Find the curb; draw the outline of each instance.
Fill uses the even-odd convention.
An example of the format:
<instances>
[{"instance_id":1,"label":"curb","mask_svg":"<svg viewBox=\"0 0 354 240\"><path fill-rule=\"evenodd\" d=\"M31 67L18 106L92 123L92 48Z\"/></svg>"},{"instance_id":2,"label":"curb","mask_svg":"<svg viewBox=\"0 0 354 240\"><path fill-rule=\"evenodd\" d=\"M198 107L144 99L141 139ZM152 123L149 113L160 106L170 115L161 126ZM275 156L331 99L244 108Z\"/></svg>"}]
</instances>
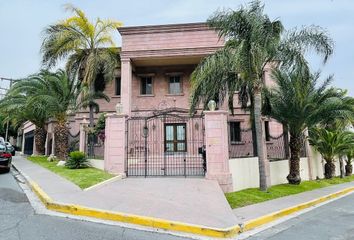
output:
<instances>
[{"instance_id":1,"label":"curb","mask_svg":"<svg viewBox=\"0 0 354 240\"><path fill-rule=\"evenodd\" d=\"M310 201L303 203L278 211L262 216L258 218L247 221L245 223L241 224L241 227L240 232L245 232L250 230L261 226L276 220L283 217L294 213L308 208L335 198L342 196L346 194L354 191L354 187L349 187L334 193L326 195Z\"/></svg>"},{"instance_id":2,"label":"curb","mask_svg":"<svg viewBox=\"0 0 354 240\"><path fill-rule=\"evenodd\" d=\"M36 194L47 209L59 212L75 215L90 217L101 219L121 222L144 226L149 227L162 229L166 230L183 232L188 233L210 237L226 238L234 236L240 232L240 226L238 225L228 228L221 229L217 228L212 228L204 226L195 225L174 221L170 221L162 219L142 216L135 215L90 208L78 205L71 204L67 204L59 203L54 201L41 189L37 183L33 181L29 181L29 184L34 193Z\"/></svg>"}]
</instances>

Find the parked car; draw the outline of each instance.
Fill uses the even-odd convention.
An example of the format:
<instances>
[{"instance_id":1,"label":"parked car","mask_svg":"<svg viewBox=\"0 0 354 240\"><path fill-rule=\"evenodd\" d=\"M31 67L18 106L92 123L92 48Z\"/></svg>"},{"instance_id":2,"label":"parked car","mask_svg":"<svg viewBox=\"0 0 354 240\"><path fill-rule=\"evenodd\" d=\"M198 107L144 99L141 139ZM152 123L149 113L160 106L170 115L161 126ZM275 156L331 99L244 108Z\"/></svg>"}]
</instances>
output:
<instances>
[{"instance_id":1,"label":"parked car","mask_svg":"<svg viewBox=\"0 0 354 240\"><path fill-rule=\"evenodd\" d=\"M0 144L0 173L6 173L10 171L12 159L12 155L11 154L8 150L5 144Z\"/></svg>"},{"instance_id":2,"label":"parked car","mask_svg":"<svg viewBox=\"0 0 354 240\"><path fill-rule=\"evenodd\" d=\"M6 148L7 146L7 151L11 153L13 157L14 155L15 157L15 151L16 153L15 147L8 142L5 142Z\"/></svg>"}]
</instances>

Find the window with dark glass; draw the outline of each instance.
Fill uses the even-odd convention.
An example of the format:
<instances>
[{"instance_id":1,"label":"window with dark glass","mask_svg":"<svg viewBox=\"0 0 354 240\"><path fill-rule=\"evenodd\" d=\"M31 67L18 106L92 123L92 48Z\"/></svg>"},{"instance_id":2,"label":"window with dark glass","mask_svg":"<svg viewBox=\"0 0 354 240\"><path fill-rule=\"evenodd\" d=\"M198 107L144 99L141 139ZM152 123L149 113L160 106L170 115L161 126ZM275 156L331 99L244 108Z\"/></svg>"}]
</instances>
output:
<instances>
[{"instance_id":1,"label":"window with dark glass","mask_svg":"<svg viewBox=\"0 0 354 240\"><path fill-rule=\"evenodd\" d=\"M269 121L266 121L264 122L265 126L265 135L266 141L270 141L270 134L269 125Z\"/></svg>"},{"instance_id":2,"label":"window with dark glass","mask_svg":"<svg viewBox=\"0 0 354 240\"><path fill-rule=\"evenodd\" d=\"M143 95L147 95L152 94L152 77L141 77L141 94Z\"/></svg>"},{"instance_id":3,"label":"window with dark glass","mask_svg":"<svg viewBox=\"0 0 354 240\"><path fill-rule=\"evenodd\" d=\"M115 80L115 95L116 95L120 96L121 94L121 79L120 77L116 77Z\"/></svg>"},{"instance_id":4,"label":"window with dark glass","mask_svg":"<svg viewBox=\"0 0 354 240\"><path fill-rule=\"evenodd\" d=\"M179 76L170 76L169 81L169 94L180 94L182 92L181 85L181 77Z\"/></svg>"},{"instance_id":5,"label":"window with dark glass","mask_svg":"<svg viewBox=\"0 0 354 240\"><path fill-rule=\"evenodd\" d=\"M105 90L106 84L104 76L105 75L101 72L97 74L94 81L94 87L95 91L99 92L103 92Z\"/></svg>"},{"instance_id":6,"label":"window with dark glass","mask_svg":"<svg viewBox=\"0 0 354 240\"><path fill-rule=\"evenodd\" d=\"M241 140L241 129L240 122L230 122L230 141L233 142L240 142Z\"/></svg>"},{"instance_id":7,"label":"window with dark glass","mask_svg":"<svg viewBox=\"0 0 354 240\"><path fill-rule=\"evenodd\" d=\"M174 124L170 123L172 124L165 124L165 152L185 152L187 151L186 140L186 124L182 123L183 124L179 123Z\"/></svg>"}]
</instances>

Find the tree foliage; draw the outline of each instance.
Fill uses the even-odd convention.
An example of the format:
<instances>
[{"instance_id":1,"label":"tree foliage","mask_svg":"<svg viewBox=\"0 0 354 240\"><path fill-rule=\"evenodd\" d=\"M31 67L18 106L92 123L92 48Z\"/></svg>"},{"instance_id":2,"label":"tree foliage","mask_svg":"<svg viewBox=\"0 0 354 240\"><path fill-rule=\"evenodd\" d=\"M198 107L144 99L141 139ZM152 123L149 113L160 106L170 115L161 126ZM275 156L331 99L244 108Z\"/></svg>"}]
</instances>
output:
<instances>
[{"instance_id":1,"label":"tree foliage","mask_svg":"<svg viewBox=\"0 0 354 240\"><path fill-rule=\"evenodd\" d=\"M226 99L228 99L230 110L233 110L233 101L235 89L239 91L238 97L242 107L246 109L248 101L253 103L252 99L255 88L261 88L264 83L264 71L266 67L274 68L279 67L286 69L302 68L305 71L309 71L307 60L305 58L306 53L313 51L323 58L325 63L333 52L333 42L325 30L318 26L303 27L285 30L279 19L271 20L264 12L264 6L258 1L253 1L247 6L242 6L237 10L228 10L218 11L208 19L208 25L219 33L220 38L225 38L226 42L225 47L214 54L207 57L200 63L192 75L191 111L193 112L201 102L205 109L208 100L218 97L221 102Z\"/></svg>"}]
</instances>

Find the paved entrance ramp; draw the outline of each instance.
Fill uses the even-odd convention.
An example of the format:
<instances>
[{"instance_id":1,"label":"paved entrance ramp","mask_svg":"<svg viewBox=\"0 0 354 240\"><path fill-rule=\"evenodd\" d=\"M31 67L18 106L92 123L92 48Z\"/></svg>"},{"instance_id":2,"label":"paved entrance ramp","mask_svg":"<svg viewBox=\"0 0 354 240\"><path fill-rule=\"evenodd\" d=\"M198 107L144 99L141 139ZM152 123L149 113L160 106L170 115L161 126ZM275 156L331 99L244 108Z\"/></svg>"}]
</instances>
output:
<instances>
[{"instance_id":1,"label":"paved entrance ramp","mask_svg":"<svg viewBox=\"0 0 354 240\"><path fill-rule=\"evenodd\" d=\"M213 228L226 228L234 226L237 220L225 198L223 193L216 181L207 180L200 178L128 178L112 182L92 189L87 191L83 191L67 180L31 162L20 157L14 157L14 165L23 173L38 183L43 190L54 200L58 202L76 204L92 208L96 208L104 210L114 211L181 222Z\"/></svg>"}]
</instances>

